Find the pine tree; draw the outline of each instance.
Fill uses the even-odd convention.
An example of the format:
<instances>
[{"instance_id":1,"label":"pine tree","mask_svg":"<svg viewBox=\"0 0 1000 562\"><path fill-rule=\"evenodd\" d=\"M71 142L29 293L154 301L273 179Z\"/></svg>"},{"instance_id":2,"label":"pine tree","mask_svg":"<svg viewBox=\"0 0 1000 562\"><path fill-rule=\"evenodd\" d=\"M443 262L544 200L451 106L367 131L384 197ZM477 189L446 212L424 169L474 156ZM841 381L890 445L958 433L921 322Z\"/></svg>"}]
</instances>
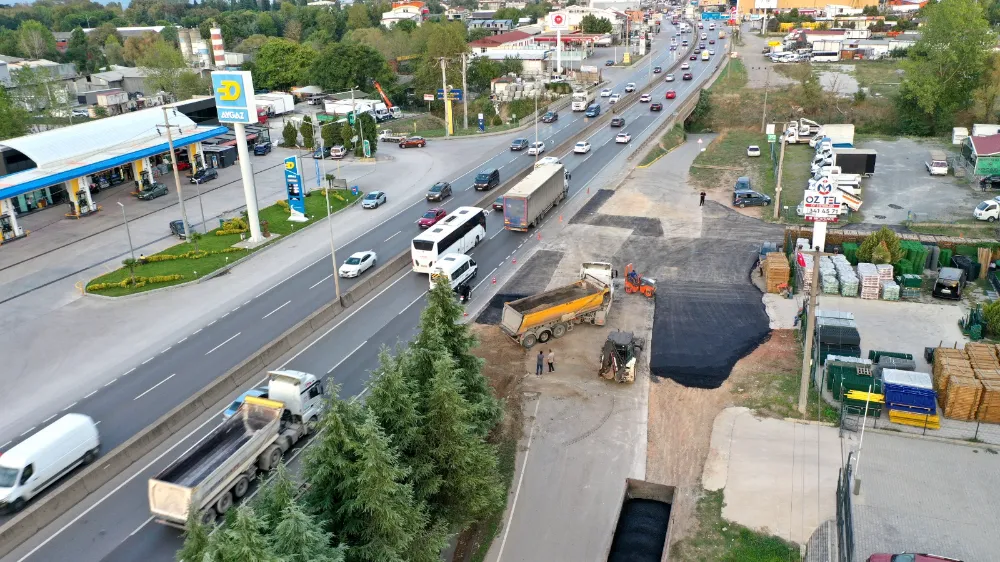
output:
<instances>
[{"instance_id":1,"label":"pine tree","mask_svg":"<svg viewBox=\"0 0 1000 562\"><path fill-rule=\"evenodd\" d=\"M445 520L453 527L462 526L481 517L503 502L497 467L497 456L495 450L483 440L470 420L470 408L468 402L462 397L456 371L450 358L443 357L434 362L435 373L428 389L425 434L426 444L437 469L443 477L440 490L431 501L432 514Z\"/></svg>"},{"instance_id":2,"label":"pine tree","mask_svg":"<svg viewBox=\"0 0 1000 562\"><path fill-rule=\"evenodd\" d=\"M298 130L293 122L287 120L282 131L283 146L289 148L295 148L298 144Z\"/></svg>"},{"instance_id":3,"label":"pine tree","mask_svg":"<svg viewBox=\"0 0 1000 562\"><path fill-rule=\"evenodd\" d=\"M282 562L344 562L344 549L340 547L336 548L332 547L332 535L322 531L321 526L310 516L304 511L300 505L293 501L287 505L281 515L280 521L272 528L271 545L272 551L278 554Z\"/></svg>"},{"instance_id":4,"label":"pine tree","mask_svg":"<svg viewBox=\"0 0 1000 562\"><path fill-rule=\"evenodd\" d=\"M197 509L192 506L189 510L184 533L184 543L181 549L176 553L176 560L179 562L189 562L193 561L200 562L204 559L205 553L209 550L210 538L208 525L204 524L201 519Z\"/></svg>"},{"instance_id":5,"label":"pine tree","mask_svg":"<svg viewBox=\"0 0 1000 562\"><path fill-rule=\"evenodd\" d=\"M344 402L338 399L339 385L329 389L330 398L320 424L321 431L306 454L303 466L303 475L309 486L302 499L309 512L319 521L324 521L329 532L339 533L344 524L343 504L350 496L354 487L353 467L356 456L355 438L359 421L362 417L360 406L355 402Z\"/></svg>"},{"instance_id":6,"label":"pine tree","mask_svg":"<svg viewBox=\"0 0 1000 562\"><path fill-rule=\"evenodd\" d=\"M315 144L313 119L307 114L303 119L299 129L303 139L303 144L305 148L312 149Z\"/></svg>"},{"instance_id":7,"label":"pine tree","mask_svg":"<svg viewBox=\"0 0 1000 562\"><path fill-rule=\"evenodd\" d=\"M264 524L251 507L244 505L237 507L234 515L227 526L212 536L211 550L214 556L213 560L221 562L279 562L278 558L274 555L270 547L268 538L264 534Z\"/></svg>"},{"instance_id":8,"label":"pine tree","mask_svg":"<svg viewBox=\"0 0 1000 562\"><path fill-rule=\"evenodd\" d=\"M285 510L295 503L297 488L296 484L289 475L285 466L282 462L275 471L270 481L263 488L253 503L254 510L259 516L267 528L273 528L277 526L284 516Z\"/></svg>"}]
</instances>

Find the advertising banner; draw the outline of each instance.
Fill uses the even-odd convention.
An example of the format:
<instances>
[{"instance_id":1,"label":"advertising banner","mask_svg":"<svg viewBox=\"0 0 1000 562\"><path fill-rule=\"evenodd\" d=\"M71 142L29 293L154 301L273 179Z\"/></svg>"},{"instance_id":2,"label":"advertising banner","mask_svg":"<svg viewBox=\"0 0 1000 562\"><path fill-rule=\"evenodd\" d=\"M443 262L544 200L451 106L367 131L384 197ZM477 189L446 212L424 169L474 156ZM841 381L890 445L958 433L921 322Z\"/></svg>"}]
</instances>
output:
<instances>
[{"instance_id":1,"label":"advertising banner","mask_svg":"<svg viewBox=\"0 0 1000 562\"><path fill-rule=\"evenodd\" d=\"M246 71L218 71L211 74L213 91L216 103L219 121L225 123L236 123L249 124L258 122L257 111L255 103L253 84L251 73Z\"/></svg>"},{"instance_id":2,"label":"advertising banner","mask_svg":"<svg viewBox=\"0 0 1000 562\"><path fill-rule=\"evenodd\" d=\"M303 181L301 173L301 163L298 156L293 156L285 159L285 179L288 204L291 212L290 220L296 222L304 222L307 220L305 216L304 189Z\"/></svg>"}]
</instances>

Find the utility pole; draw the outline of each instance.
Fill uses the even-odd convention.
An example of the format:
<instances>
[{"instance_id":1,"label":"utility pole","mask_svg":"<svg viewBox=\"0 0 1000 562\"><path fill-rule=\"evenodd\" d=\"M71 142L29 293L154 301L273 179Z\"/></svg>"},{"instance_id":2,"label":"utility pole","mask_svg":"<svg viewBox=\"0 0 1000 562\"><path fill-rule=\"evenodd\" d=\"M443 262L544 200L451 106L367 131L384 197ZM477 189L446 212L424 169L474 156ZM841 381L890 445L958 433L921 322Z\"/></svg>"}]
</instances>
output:
<instances>
[{"instance_id":1,"label":"utility pole","mask_svg":"<svg viewBox=\"0 0 1000 562\"><path fill-rule=\"evenodd\" d=\"M187 242L191 243L190 229L186 212L178 168L177 167L177 159L173 143L171 128L168 117L167 107L161 107L164 117L164 121L171 159L172 167L183 223L185 238ZM245 147L245 134L242 143ZM240 144L240 140L238 136L237 143Z\"/></svg>"},{"instance_id":2,"label":"utility pole","mask_svg":"<svg viewBox=\"0 0 1000 562\"><path fill-rule=\"evenodd\" d=\"M762 124L761 133L764 133L766 130L766 116L767 104L768 92L769 80L770 66L766 66L766 70L765 87L765 91L762 114ZM728 64L727 69L728 71Z\"/></svg>"},{"instance_id":3,"label":"utility pole","mask_svg":"<svg viewBox=\"0 0 1000 562\"><path fill-rule=\"evenodd\" d=\"M463 100L463 109L464 113L463 124L463 129L468 129L468 100L467 77L467 64L468 62L467 53L462 53L462 78Z\"/></svg>"},{"instance_id":4,"label":"utility pole","mask_svg":"<svg viewBox=\"0 0 1000 562\"><path fill-rule=\"evenodd\" d=\"M786 145L784 132L783 130L779 140L780 142L780 150L778 168L776 182L775 199L773 207L774 209L773 218L777 219L779 215L780 204L781 200L782 183L783 163L785 152L785 145Z\"/></svg>"},{"instance_id":5,"label":"utility pole","mask_svg":"<svg viewBox=\"0 0 1000 562\"><path fill-rule=\"evenodd\" d=\"M447 62L445 58L441 57L440 61L442 76L442 88L445 113L445 129L446 137L450 137L451 133L450 122L451 122L450 99L449 101L446 71Z\"/></svg>"},{"instance_id":6,"label":"utility pole","mask_svg":"<svg viewBox=\"0 0 1000 562\"><path fill-rule=\"evenodd\" d=\"M326 208L328 214L327 221L329 227L330 239L331 257L333 268L333 274L335 286L335 292L338 302L341 302L341 296L339 282L339 273L337 265L336 251L334 239L334 227L333 227L329 196L330 185L328 184L324 189ZM337 122L330 122L316 128L319 133L319 137L322 174L321 183L326 180L326 164L324 140L322 133L322 127L333 125ZM338 178L339 176L339 160L338 162Z\"/></svg>"},{"instance_id":7,"label":"utility pole","mask_svg":"<svg viewBox=\"0 0 1000 562\"><path fill-rule=\"evenodd\" d=\"M812 252L813 259L807 318L807 326L804 344L804 350L797 410L802 414L806 414L806 408L809 382L810 368L812 357L812 349L816 317L815 311L819 279L820 256L824 254L818 250Z\"/></svg>"}]
</instances>

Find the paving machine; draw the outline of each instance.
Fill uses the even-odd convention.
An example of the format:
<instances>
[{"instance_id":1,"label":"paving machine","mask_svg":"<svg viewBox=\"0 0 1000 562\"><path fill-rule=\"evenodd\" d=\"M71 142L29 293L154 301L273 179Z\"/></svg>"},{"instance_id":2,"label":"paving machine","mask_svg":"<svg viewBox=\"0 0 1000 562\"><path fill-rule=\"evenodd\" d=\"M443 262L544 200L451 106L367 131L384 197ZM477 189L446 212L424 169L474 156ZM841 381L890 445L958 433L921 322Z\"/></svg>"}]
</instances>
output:
<instances>
[{"instance_id":1,"label":"paving machine","mask_svg":"<svg viewBox=\"0 0 1000 562\"><path fill-rule=\"evenodd\" d=\"M618 382L633 382L635 377L635 369L638 355L644 345L643 338L637 337L631 332L616 331L609 334L601 353L599 376Z\"/></svg>"},{"instance_id":2,"label":"paving machine","mask_svg":"<svg viewBox=\"0 0 1000 562\"><path fill-rule=\"evenodd\" d=\"M626 293L640 293L647 297L653 297L656 291L655 279L643 278L634 268L630 262L625 269L625 287Z\"/></svg>"}]
</instances>

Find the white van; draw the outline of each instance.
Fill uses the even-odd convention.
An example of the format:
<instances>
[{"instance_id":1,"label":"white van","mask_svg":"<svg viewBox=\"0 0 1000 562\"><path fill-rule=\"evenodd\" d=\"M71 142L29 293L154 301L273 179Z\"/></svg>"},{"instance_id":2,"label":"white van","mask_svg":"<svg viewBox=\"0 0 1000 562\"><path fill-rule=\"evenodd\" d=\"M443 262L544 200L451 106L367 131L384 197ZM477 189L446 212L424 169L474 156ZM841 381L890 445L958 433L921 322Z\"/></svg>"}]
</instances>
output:
<instances>
[{"instance_id":1,"label":"white van","mask_svg":"<svg viewBox=\"0 0 1000 562\"><path fill-rule=\"evenodd\" d=\"M478 271L478 267L476 263L470 256L463 254L448 254L436 261L434 270L430 276L430 287L433 288L438 279L442 277L446 278L453 290L457 289L470 280L476 277Z\"/></svg>"},{"instance_id":2,"label":"white van","mask_svg":"<svg viewBox=\"0 0 1000 562\"><path fill-rule=\"evenodd\" d=\"M947 156L943 151L937 150L933 150L929 152L930 159L925 165L930 175L947 175L949 167L947 160Z\"/></svg>"},{"instance_id":3,"label":"white van","mask_svg":"<svg viewBox=\"0 0 1000 562\"><path fill-rule=\"evenodd\" d=\"M96 424L90 417L82 414L71 413L65 415L7 451L0 455L0 511L20 511L28 501L78 466L92 462L99 454L100 442Z\"/></svg>"}]
</instances>

